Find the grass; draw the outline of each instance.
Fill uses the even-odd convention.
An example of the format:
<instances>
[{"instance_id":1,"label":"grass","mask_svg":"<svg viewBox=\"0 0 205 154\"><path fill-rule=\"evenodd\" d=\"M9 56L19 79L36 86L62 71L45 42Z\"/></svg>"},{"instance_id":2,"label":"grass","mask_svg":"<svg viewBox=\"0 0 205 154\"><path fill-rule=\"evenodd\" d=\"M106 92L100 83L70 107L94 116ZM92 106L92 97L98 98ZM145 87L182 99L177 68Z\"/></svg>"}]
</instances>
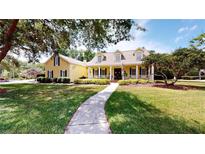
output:
<instances>
[{"instance_id":1,"label":"grass","mask_svg":"<svg viewBox=\"0 0 205 154\"><path fill-rule=\"evenodd\" d=\"M11 85L1 85L0 88L5 88L9 91L4 94L0 94L0 133L58 133L64 133L64 129L70 119L79 106L83 102L91 96L104 88L103 86L73 86L61 85L57 85L25 84L13 84Z\"/></svg>"},{"instance_id":2,"label":"grass","mask_svg":"<svg viewBox=\"0 0 205 154\"><path fill-rule=\"evenodd\" d=\"M181 80L179 81L178 82L177 80L176 85L184 85L193 86L201 88L203 88L204 90L205 86L205 82L203 81L196 81L182 80L184 81Z\"/></svg>"},{"instance_id":3,"label":"grass","mask_svg":"<svg viewBox=\"0 0 205 154\"><path fill-rule=\"evenodd\" d=\"M178 133L205 133L205 90L176 90L152 87L143 87L125 86L121 86L110 98L107 103L105 108L108 119L113 133ZM197 85L203 86L203 84L197 82Z\"/></svg>"}]
</instances>

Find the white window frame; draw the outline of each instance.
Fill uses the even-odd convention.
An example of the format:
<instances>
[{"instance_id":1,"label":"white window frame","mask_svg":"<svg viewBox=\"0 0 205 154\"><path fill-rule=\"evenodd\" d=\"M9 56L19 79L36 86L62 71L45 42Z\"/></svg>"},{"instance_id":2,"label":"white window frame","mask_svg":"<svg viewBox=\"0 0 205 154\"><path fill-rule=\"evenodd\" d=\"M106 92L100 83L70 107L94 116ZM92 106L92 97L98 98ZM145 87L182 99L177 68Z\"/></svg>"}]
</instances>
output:
<instances>
[{"instance_id":1,"label":"white window frame","mask_svg":"<svg viewBox=\"0 0 205 154\"><path fill-rule=\"evenodd\" d=\"M52 78L52 71L50 70L48 70L48 78Z\"/></svg>"},{"instance_id":2,"label":"white window frame","mask_svg":"<svg viewBox=\"0 0 205 154\"><path fill-rule=\"evenodd\" d=\"M98 63L101 63L102 61L102 56L98 56Z\"/></svg>"},{"instance_id":3,"label":"white window frame","mask_svg":"<svg viewBox=\"0 0 205 154\"><path fill-rule=\"evenodd\" d=\"M55 58L55 64L53 65L58 66L59 66L59 56L58 56L53 57Z\"/></svg>"},{"instance_id":4,"label":"white window frame","mask_svg":"<svg viewBox=\"0 0 205 154\"><path fill-rule=\"evenodd\" d=\"M118 53L116 54L115 59L116 59L116 62L121 62L121 54ZM120 58L118 59L118 58ZM118 56L119 56L119 57Z\"/></svg>"},{"instance_id":5,"label":"white window frame","mask_svg":"<svg viewBox=\"0 0 205 154\"><path fill-rule=\"evenodd\" d=\"M68 69L67 72L67 76L65 76L65 71L67 70L60 70L60 77L68 77ZM61 73L62 71L62 75Z\"/></svg>"},{"instance_id":6,"label":"white window frame","mask_svg":"<svg viewBox=\"0 0 205 154\"><path fill-rule=\"evenodd\" d=\"M136 59L137 61L141 61L143 57L143 53L137 53L136 55Z\"/></svg>"}]
</instances>

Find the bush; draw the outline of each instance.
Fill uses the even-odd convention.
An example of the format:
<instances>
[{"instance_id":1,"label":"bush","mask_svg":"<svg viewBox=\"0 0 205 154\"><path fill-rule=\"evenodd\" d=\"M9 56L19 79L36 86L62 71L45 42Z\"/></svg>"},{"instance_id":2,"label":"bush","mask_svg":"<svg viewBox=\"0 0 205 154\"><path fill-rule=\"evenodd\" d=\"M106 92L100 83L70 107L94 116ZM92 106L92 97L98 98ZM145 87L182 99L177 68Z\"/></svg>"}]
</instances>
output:
<instances>
[{"instance_id":1,"label":"bush","mask_svg":"<svg viewBox=\"0 0 205 154\"><path fill-rule=\"evenodd\" d=\"M70 83L70 79L66 77L60 78L52 78L38 77L37 80L37 82L44 83Z\"/></svg>"},{"instance_id":2,"label":"bush","mask_svg":"<svg viewBox=\"0 0 205 154\"><path fill-rule=\"evenodd\" d=\"M40 77L45 77L45 74L37 74L36 78L37 76L37 78Z\"/></svg>"},{"instance_id":3,"label":"bush","mask_svg":"<svg viewBox=\"0 0 205 154\"><path fill-rule=\"evenodd\" d=\"M83 76L78 79L87 79L85 78L87 77Z\"/></svg>"},{"instance_id":4,"label":"bush","mask_svg":"<svg viewBox=\"0 0 205 154\"><path fill-rule=\"evenodd\" d=\"M152 83L151 81L144 79L129 79L127 80L120 80L118 81L119 85L125 85L136 84L141 83L139 84Z\"/></svg>"},{"instance_id":5,"label":"bush","mask_svg":"<svg viewBox=\"0 0 205 154\"><path fill-rule=\"evenodd\" d=\"M110 83L110 80L106 79L78 79L73 82L76 84L94 84L105 85Z\"/></svg>"},{"instance_id":6,"label":"bush","mask_svg":"<svg viewBox=\"0 0 205 154\"><path fill-rule=\"evenodd\" d=\"M70 83L70 79L66 77L62 77L64 78L61 78L61 83Z\"/></svg>"},{"instance_id":7,"label":"bush","mask_svg":"<svg viewBox=\"0 0 205 154\"><path fill-rule=\"evenodd\" d=\"M51 79L53 83L57 83L57 78L53 78Z\"/></svg>"},{"instance_id":8,"label":"bush","mask_svg":"<svg viewBox=\"0 0 205 154\"><path fill-rule=\"evenodd\" d=\"M149 83L152 82L146 79L139 79L138 82L138 83L142 84Z\"/></svg>"},{"instance_id":9,"label":"bush","mask_svg":"<svg viewBox=\"0 0 205 154\"><path fill-rule=\"evenodd\" d=\"M185 80L194 80L199 79L199 76L182 76L181 78Z\"/></svg>"}]
</instances>

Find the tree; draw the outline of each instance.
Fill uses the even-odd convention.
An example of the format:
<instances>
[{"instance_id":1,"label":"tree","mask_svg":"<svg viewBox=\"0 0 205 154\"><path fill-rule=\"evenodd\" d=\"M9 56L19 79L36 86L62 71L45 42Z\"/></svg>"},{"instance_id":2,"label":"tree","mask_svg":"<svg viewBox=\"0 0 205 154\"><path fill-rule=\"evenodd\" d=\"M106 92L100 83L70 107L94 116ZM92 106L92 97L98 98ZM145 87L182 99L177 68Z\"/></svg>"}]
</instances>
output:
<instances>
[{"instance_id":1,"label":"tree","mask_svg":"<svg viewBox=\"0 0 205 154\"><path fill-rule=\"evenodd\" d=\"M169 54L152 53L147 57L144 58L144 64L147 66L153 64L154 64L156 72L156 75L161 75L164 79L166 85L168 84L167 80L166 71L170 71L173 74L174 78L170 84L174 85L180 77L189 72L191 68L196 68L200 69L201 66L205 64L205 53L204 51L192 48L178 48L180 49L176 49L173 53Z\"/></svg>"},{"instance_id":2,"label":"tree","mask_svg":"<svg viewBox=\"0 0 205 154\"><path fill-rule=\"evenodd\" d=\"M85 60L88 61L92 60L95 55L95 53L89 50L77 50L74 49L70 50L63 50L58 53L60 53L64 55L78 60L83 61Z\"/></svg>"},{"instance_id":3,"label":"tree","mask_svg":"<svg viewBox=\"0 0 205 154\"><path fill-rule=\"evenodd\" d=\"M190 41L192 49L193 48L203 49L201 50L205 49L205 33L203 33L201 34L195 38Z\"/></svg>"},{"instance_id":4,"label":"tree","mask_svg":"<svg viewBox=\"0 0 205 154\"><path fill-rule=\"evenodd\" d=\"M61 49L72 49L78 46L85 46L88 50L95 49L101 49L107 46L108 44L113 43L115 44L123 40L131 40L130 29L134 24L138 30L145 31L145 29L137 25L130 19L126 20L120 20L110 19L106 20L104 19L94 20L96 19L90 20L73 19L67 20L36 20L28 19L26 20L0 20L0 63L9 51L18 54L22 51L24 51L26 57L31 61L37 61L41 54L42 53L50 53L52 52L57 53Z\"/></svg>"}]
</instances>

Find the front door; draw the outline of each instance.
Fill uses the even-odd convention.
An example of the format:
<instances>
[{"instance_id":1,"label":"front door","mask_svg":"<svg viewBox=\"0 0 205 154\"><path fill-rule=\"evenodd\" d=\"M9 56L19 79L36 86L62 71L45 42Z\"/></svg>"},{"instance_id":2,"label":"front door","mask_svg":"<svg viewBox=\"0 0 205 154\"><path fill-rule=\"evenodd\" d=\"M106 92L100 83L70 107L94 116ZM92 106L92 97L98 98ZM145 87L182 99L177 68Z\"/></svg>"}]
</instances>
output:
<instances>
[{"instance_id":1,"label":"front door","mask_svg":"<svg viewBox=\"0 0 205 154\"><path fill-rule=\"evenodd\" d=\"M115 68L114 71L114 80L121 80L122 79L121 68Z\"/></svg>"}]
</instances>

